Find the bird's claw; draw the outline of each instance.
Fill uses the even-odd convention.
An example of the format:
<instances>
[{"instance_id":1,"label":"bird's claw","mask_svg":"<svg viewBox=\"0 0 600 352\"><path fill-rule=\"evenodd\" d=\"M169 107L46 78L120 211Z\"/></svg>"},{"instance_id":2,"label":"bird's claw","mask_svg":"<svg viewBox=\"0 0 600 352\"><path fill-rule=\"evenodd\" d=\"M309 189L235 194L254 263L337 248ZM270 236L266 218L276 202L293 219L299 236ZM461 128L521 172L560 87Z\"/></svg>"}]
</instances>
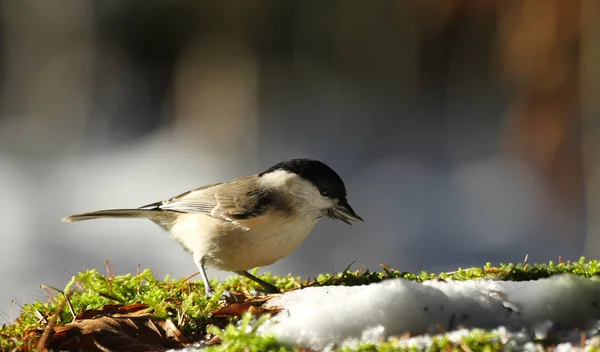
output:
<instances>
[{"instance_id":1,"label":"bird's claw","mask_svg":"<svg viewBox=\"0 0 600 352\"><path fill-rule=\"evenodd\" d=\"M229 291L225 290L221 294L219 298L220 301L224 301L227 303L234 303L238 302L238 299L235 294L234 294ZM212 288L209 290L205 290L205 294L207 299L211 299L215 296L215 292Z\"/></svg>"},{"instance_id":2,"label":"bird's claw","mask_svg":"<svg viewBox=\"0 0 600 352\"><path fill-rule=\"evenodd\" d=\"M227 290L224 290L220 297L220 300L224 301L227 303L234 303L238 302L238 299L236 295Z\"/></svg>"}]
</instances>

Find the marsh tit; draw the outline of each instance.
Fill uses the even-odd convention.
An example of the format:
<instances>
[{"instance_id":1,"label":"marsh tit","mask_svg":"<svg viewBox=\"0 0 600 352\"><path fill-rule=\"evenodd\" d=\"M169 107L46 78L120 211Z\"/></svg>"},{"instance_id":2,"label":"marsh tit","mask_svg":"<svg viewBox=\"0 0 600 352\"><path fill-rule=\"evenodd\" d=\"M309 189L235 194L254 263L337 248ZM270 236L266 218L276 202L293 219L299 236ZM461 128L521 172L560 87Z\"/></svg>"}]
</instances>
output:
<instances>
[{"instance_id":1,"label":"marsh tit","mask_svg":"<svg viewBox=\"0 0 600 352\"><path fill-rule=\"evenodd\" d=\"M257 282L269 293L280 292L276 287L250 274L247 270L272 264L293 252L306 238L320 218L327 217L338 219L348 224L363 221L347 202L345 185L337 173L323 162L310 159L293 159L276 164L262 173L238 178L227 182L214 184L198 188L168 199L134 209L103 210L67 216L63 221L72 222L100 218L138 218L149 219L166 231L187 250L191 252L204 284L206 295L210 297L214 294L205 271L205 266L225 271L230 271Z\"/></svg>"}]
</instances>

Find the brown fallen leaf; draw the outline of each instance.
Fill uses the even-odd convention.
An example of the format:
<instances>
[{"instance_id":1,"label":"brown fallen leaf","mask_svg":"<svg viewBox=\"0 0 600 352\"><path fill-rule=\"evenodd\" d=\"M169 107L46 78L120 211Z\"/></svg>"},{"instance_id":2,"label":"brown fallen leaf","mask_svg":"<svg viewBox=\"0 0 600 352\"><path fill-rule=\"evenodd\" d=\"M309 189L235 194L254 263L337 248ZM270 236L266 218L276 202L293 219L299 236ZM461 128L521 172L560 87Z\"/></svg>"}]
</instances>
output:
<instances>
[{"instance_id":1,"label":"brown fallen leaf","mask_svg":"<svg viewBox=\"0 0 600 352\"><path fill-rule=\"evenodd\" d=\"M76 319L80 320L83 319L90 319L95 317L101 314L126 314L141 313L145 314L149 306L145 304L139 303L129 304L131 305L113 304L105 304L102 308L95 310L93 309L87 310L77 315Z\"/></svg>"},{"instance_id":2,"label":"brown fallen leaf","mask_svg":"<svg viewBox=\"0 0 600 352\"><path fill-rule=\"evenodd\" d=\"M274 306L268 308L264 308L257 306L251 306L248 311L253 315L255 316L259 316L265 314L274 314L279 312L284 309L282 307Z\"/></svg>"},{"instance_id":3,"label":"brown fallen leaf","mask_svg":"<svg viewBox=\"0 0 600 352\"><path fill-rule=\"evenodd\" d=\"M270 294L262 296L260 296L250 297L246 299L245 303L263 303L281 295L281 293L273 293L275 294ZM297 289L290 289L288 292L296 290Z\"/></svg>"},{"instance_id":4,"label":"brown fallen leaf","mask_svg":"<svg viewBox=\"0 0 600 352\"><path fill-rule=\"evenodd\" d=\"M268 309L253 305L249 303L234 303L223 307L222 307L211 315L218 317L237 317L242 316L246 312L250 312L253 316L258 316L269 313L275 313L279 312L282 308L276 307L270 308Z\"/></svg>"},{"instance_id":5,"label":"brown fallen leaf","mask_svg":"<svg viewBox=\"0 0 600 352\"><path fill-rule=\"evenodd\" d=\"M210 335L204 343L207 346L216 345L222 343L222 342L221 338L215 335Z\"/></svg>"},{"instance_id":6,"label":"brown fallen leaf","mask_svg":"<svg viewBox=\"0 0 600 352\"><path fill-rule=\"evenodd\" d=\"M143 304L128 306L113 306L103 307L104 310L115 312L125 312L129 310L133 312L122 314L118 313L112 314L93 312L97 314L91 318L78 319L71 323L61 326L55 326L43 348L50 350L77 350L94 352L99 351L162 351L174 348L181 348L190 342L178 329L172 321L159 318L143 312ZM93 315L85 313L81 315Z\"/></svg>"}]
</instances>

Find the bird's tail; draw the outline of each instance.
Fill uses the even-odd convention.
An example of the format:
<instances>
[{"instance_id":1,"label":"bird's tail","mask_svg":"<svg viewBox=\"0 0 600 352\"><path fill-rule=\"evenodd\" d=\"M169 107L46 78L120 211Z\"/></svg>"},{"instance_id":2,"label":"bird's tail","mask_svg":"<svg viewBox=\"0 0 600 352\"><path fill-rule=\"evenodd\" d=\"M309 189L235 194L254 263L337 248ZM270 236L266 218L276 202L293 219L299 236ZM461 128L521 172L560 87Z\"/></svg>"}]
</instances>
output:
<instances>
[{"instance_id":1,"label":"bird's tail","mask_svg":"<svg viewBox=\"0 0 600 352\"><path fill-rule=\"evenodd\" d=\"M69 222L74 222L93 219L102 218L138 218L149 219L153 217L156 213L156 211L144 209L113 209L109 210L103 210L84 213L71 215L62 219L62 221Z\"/></svg>"}]
</instances>

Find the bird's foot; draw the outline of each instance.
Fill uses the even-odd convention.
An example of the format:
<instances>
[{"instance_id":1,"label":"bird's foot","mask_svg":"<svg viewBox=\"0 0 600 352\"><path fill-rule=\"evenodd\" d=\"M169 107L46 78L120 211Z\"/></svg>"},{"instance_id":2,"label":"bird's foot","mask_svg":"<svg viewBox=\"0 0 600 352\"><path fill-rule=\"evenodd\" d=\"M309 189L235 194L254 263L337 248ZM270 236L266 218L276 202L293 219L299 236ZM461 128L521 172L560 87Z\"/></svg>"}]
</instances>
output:
<instances>
[{"instance_id":1,"label":"bird's foot","mask_svg":"<svg viewBox=\"0 0 600 352\"><path fill-rule=\"evenodd\" d=\"M238 302L238 297L234 294L227 290L226 290L221 293L221 294L219 298L220 301L224 301L227 303L234 303ZM210 288L205 290L205 294L207 299L211 299L214 297L215 293L214 289Z\"/></svg>"},{"instance_id":2,"label":"bird's foot","mask_svg":"<svg viewBox=\"0 0 600 352\"><path fill-rule=\"evenodd\" d=\"M207 286L205 289L205 295L207 299L211 299L214 295L215 294L214 289L211 288L213 287Z\"/></svg>"},{"instance_id":3,"label":"bird's foot","mask_svg":"<svg viewBox=\"0 0 600 352\"><path fill-rule=\"evenodd\" d=\"M220 300L225 301L225 302L230 304L232 303L236 303L239 301L237 296L231 292L227 290L224 290L220 297Z\"/></svg>"}]
</instances>

